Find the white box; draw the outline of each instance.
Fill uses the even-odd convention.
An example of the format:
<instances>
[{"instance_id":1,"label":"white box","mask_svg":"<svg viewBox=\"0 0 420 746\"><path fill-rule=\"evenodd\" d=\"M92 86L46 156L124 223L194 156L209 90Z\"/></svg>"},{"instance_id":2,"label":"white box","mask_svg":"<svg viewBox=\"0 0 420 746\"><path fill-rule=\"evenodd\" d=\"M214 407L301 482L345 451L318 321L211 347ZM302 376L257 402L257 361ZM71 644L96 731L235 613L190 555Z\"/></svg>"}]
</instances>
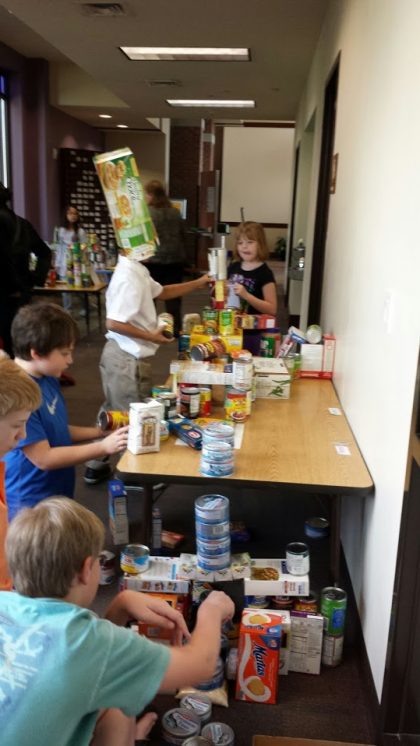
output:
<instances>
[{"instance_id":1,"label":"white box","mask_svg":"<svg viewBox=\"0 0 420 746\"><path fill-rule=\"evenodd\" d=\"M309 594L309 575L292 575L287 572L287 565L285 559L253 559L251 562L251 574L250 579L245 579L244 584L244 591L245 595L274 595L305 596Z\"/></svg>"},{"instance_id":2,"label":"white box","mask_svg":"<svg viewBox=\"0 0 420 746\"><path fill-rule=\"evenodd\" d=\"M253 356L253 360L254 370L257 373L271 373L287 375L290 379L290 375L288 369L285 364L281 358L270 358Z\"/></svg>"},{"instance_id":3,"label":"white box","mask_svg":"<svg viewBox=\"0 0 420 746\"><path fill-rule=\"evenodd\" d=\"M311 378L332 379L333 375L336 341L334 335L323 335L323 344L302 344L300 352L301 356L301 366L300 377L305 378Z\"/></svg>"},{"instance_id":4,"label":"white box","mask_svg":"<svg viewBox=\"0 0 420 746\"><path fill-rule=\"evenodd\" d=\"M322 615L317 615L306 612L291 611L291 636L289 666L289 671L313 674L320 674L323 635L323 629L324 619Z\"/></svg>"},{"instance_id":5,"label":"white box","mask_svg":"<svg viewBox=\"0 0 420 746\"><path fill-rule=\"evenodd\" d=\"M188 580L196 580L204 582L227 581L249 578L251 573L250 566L251 563L250 556L246 553L231 556L231 563L230 567L217 571L212 571L204 570L198 567L196 555L192 554L182 553L179 559L178 577Z\"/></svg>"},{"instance_id":6,"label":"white box","mask_svg":"<svg viewBox=\"0 0 420 746\"><path fill-rule=\"evenodd\" d=\"M161 403L153 401L131 403L129 410L129 427L127 447L129 451L135 455L143 453L156 452L160 450L160 435Z\"/></svg>"},{"instance_id":7,"label":"white box","mask_svg":"<svg viewBox=\"0 0 420 746\"><path fill-rule=\"evenodd\" d=\"M144 572L136 575L125 574L123 582L124 588L133 590L142 591L174 593L189 593L189 580L184 579L179 577L180 562L180 558L174 557L157 557L151 556L148 569Z\"/></svg>"},{"instance_id":8,"label":"white box","mask_svg":"<svg viewBox=\"0 0 420 746\"><path fill-rule=\"evenodd\" d=\"M286 399L290 398L290 392L291 376L286 366L281 358L269 358L253 357L256 386L256 398L281 399Z\"/></svg>"}]
</instances>

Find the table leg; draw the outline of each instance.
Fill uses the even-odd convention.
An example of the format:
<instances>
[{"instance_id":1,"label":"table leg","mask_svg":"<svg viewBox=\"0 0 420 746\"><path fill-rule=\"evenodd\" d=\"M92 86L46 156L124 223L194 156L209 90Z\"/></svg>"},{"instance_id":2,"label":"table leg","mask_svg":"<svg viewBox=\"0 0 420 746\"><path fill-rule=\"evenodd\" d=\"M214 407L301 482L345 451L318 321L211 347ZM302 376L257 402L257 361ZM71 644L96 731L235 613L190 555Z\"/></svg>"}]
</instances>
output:
<instances>
[{"instance_id":1,"label":"table leg","mask_svg":"<svg viewBox=\"0 0 420 746\"><path fill-rule=\"evenodd\" d=\"M330 498L330 525L331 529L330 540L330 569L333 585L339 586L340 580L340 570L341 534L341 495L332 495Z\"/></svg>"},{"instance_id":2,"label":"table leg","mask_svg":"<svg viewBox=\"0 0 420 746\"><path fill-rule=\"evenodd\" d=\"M97 304L98 320L99 330L102 331L102 319L101 298L101 291L98 291L96 295L97 299Z\"/></svg>"},{"instance_id":3,"label":"table leg","mask_svg":"<svg viewBox=\"0 0 420 746\"><path fill-rule=\"evenodd\" d=\"M143 484L143 517L142 524L141 541L148 546L150 546L151 539L152 523L153 491L153 484Z\"/></svg>"},{"instance_id":4,"label":"table leg","mask_svg":"<svg viewBox=\"0 0 420 746\"><path fill-rule=\"evenodd\" d=\"M82 293L84 297L85 311L85 316L87 332L89 335L90 329L90 312L89 301L89 297L87 292Z\"/></svg>"}]
</instances>

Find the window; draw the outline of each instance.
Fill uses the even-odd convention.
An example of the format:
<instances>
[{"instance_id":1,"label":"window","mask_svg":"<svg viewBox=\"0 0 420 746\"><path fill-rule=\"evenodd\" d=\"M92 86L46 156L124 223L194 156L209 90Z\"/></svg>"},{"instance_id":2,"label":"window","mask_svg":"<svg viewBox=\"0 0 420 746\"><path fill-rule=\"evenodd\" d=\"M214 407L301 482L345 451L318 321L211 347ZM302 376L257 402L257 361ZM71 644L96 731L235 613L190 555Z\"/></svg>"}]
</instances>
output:
<instances>
[{"instance_id":1,"label":"window","mask_svg":"<svg viewBox=\"0 0 420 746\"><path fill-rule=\"evenodd\" d=\"M6 186L10 186L9 153L9 142L8 119L7 81L6 76L0 73L0 181Z\"/></svg>"}]
</instances>

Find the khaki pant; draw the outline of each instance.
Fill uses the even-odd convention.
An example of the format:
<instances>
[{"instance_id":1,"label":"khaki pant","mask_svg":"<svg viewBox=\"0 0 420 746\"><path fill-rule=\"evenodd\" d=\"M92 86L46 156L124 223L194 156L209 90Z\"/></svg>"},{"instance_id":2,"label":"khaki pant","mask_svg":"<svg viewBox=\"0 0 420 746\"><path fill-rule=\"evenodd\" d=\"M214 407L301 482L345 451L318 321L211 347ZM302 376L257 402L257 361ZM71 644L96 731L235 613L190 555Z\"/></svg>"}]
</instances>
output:
<instances>
[{"instance_id":1,"label":"khaki pant","mask_svg":"<svg viewBox=\"0 0 420 746\"><path fill-rule=\"evenodd\" d=\"M105 400L100 410L128 410L130 403L143 401L151 395L152 381L151 370L152 366L149 362L137 359L121 349L114 340L107 340L102 353L100 363L100 371Z\"/></svg>"}]
</instances>

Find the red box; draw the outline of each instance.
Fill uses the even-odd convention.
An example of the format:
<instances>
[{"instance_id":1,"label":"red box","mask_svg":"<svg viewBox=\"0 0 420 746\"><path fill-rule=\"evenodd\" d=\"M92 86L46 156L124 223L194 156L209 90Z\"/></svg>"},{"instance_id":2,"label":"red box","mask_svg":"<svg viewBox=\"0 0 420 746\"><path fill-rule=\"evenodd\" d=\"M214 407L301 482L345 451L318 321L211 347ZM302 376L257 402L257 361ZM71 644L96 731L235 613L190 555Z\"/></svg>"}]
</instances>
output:
<instances>
[{"instance_id":1,"label":"red box","mask_svg":"<svg viewBox=\"0 0 420 746\"><path fill-rule=\"evenodd\" d=\"M279 671L279 661L282 631L282 613L272 610L248 608L243 611L240 629L238 661L238 670L236 684L236 699L252 702L272 704L276 703Z\"/></svg>"}]
</instances>

